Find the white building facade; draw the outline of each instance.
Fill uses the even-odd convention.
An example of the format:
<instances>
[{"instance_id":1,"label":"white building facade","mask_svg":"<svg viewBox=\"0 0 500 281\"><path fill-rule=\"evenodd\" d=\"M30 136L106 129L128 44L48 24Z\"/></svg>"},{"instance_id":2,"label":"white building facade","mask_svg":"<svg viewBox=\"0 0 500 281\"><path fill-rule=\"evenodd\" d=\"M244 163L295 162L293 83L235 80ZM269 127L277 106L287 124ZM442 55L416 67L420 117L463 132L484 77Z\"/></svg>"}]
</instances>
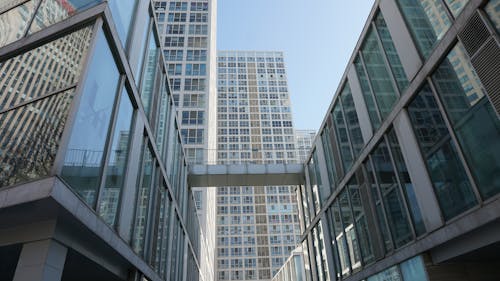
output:
<instances>
[{"instance_id":1,"label":"white building facade","mask_svg":"<svg viewBox=\"0 0 500 281\"><path fill-rule=\"evenodd\" d=\"M284 59L282 52L218 51L217 147L217 162L226 164L248 162L261 164L268 163L297 163L297 156ZM248 186L244 187L217 187L217 243L216 262L217 280L270 280L283 264L297 244L298 235L300 231L296 198L293 186Z\"/></svg>"}]
</instances>

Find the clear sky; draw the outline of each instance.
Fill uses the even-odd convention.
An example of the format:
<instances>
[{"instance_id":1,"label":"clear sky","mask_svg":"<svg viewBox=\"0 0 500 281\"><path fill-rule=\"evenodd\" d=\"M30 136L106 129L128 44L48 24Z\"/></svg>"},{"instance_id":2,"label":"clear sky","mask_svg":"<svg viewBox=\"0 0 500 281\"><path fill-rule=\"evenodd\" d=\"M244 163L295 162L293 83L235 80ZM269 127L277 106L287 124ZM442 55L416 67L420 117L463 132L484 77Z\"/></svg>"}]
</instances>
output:
<instances>
[{"instance_id":1,"label":"clear sky","mask_svg":"<svg viewBox=\"0 0 500 281\"><path fill-rule=\"evenodd\" d=\"M318 130L342 76L373 4L375 0L218 0L217 45L217 50L258 50L283 51L288 74L289 90L291 95L293 116L296 129L311 129Z\"/></svg>"}]
</instances>

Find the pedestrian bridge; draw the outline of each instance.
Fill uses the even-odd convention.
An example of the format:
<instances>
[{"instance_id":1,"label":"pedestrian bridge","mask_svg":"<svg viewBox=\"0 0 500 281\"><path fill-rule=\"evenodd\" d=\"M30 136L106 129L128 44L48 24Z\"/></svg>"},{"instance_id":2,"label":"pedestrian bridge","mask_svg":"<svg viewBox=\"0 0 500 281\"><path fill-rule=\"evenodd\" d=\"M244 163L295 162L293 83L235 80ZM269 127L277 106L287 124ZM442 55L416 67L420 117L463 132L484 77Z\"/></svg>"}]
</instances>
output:
<instances>
[{"instance_id":1,"label":"pedestrian bridge","mask_svg":"<svg viewBox=\"0 0 500 281\"><path fill-rule=\"evenodd\" d=\"M217 164L211 165L195 164L189 166L188 182L191 187L232 186L267 186L290 185L297 185L304 184L305 179L304 172L304 168L303 164L259 164L243 163L241 164Z\"/></svg>"}]
</instances>

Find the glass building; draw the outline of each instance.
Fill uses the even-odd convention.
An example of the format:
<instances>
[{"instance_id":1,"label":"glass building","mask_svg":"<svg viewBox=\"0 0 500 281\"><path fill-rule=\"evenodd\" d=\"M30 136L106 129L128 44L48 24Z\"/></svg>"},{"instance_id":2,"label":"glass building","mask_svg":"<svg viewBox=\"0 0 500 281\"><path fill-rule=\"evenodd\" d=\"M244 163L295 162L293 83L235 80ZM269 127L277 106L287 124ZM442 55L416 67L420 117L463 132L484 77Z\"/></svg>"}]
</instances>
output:
<instances>
[{"instance_id":1,"label":"glass building","mask_svg":"<svg viewBox=\"0 0 500 281\"><path fill-rule=\"evenodd\" d=\"M497 249L500 245L499 219L500 215L500 86L499 82L500 50L499 27L500 1L391 0L375 2L366 24L305 164L306 183L297 190L301 221L301 241L304 252L306 281L349 280L383 281L388 280L420 281L431 280L495 280L500 274Z\"/></svg>"},{"instance_id":2,"label":"glass building","mask_svg":"<svg viewBox=\"0 0 500 281\"><path fill-rule=\"evenodd\" d=\"M164 63L153 6L150 1L48 0L2 0L0 7L0 280L200 280L200 236L193 198L187 184L187 164L182 143L181 121L176 117L170 83L167 78L169 68Z\"/></svg>"},{"instance_id":3,"label":"glass building","mask_svg":"<svg viewBox=\"0 0 500 281\"><path fill-rule=\"evenodd\" d=\"M300 163L305 163L307 159L316 135L316 131L312 130L295 130L295 134L297 154L298 159Z\"/></svg>"},{"instance_id":4,"label":"glass building","mask_svg":"<svg viewBox=\"0 0 500 281\"><path fill-rule=\"evenodd\" d=\"M291 254L279 271L273 277L272 281L305 281L306 279L305 275L304 262L303 250L301 246L299 246L291 252Z\"/></svg>"}]
</instances>

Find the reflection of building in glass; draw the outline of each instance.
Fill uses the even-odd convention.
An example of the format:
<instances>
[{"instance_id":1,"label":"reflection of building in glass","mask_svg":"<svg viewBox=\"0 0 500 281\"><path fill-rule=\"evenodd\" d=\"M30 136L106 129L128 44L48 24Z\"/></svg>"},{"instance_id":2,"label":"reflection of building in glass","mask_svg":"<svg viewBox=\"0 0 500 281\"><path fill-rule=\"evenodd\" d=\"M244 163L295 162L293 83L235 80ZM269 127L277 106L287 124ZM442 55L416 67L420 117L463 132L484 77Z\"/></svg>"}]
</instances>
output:
<instances>
[{"instance_id":1,"label":"reflection of building in glass","mask_svg":"<svg viewBox=\"0 0 500 281\"><path fill-rule=\"evenodd\" d=\"M0 214L0 233L11 233L8 238L0 234L0 280L60 281L95 280L211 280L200 269L200 229L187 179L187 165L177 124L176 114L171 111L174 102L166 85L166 69L155 50L160 48L152 11L154 6L148 1L52 0L35 0L15 1L7 0L0 3Z\"/></svg>"},{"instance_id":2,"label":"reflection of building in glass","mask_svg":"<svg viewBox=\"0 0 500 281\"><path fill-rule=\"evenodd\" d=\"M304 266L304 262L303 249L299 246L291 252L290 256L285 262L283 266L273 278L272 281L305 281L306 279L305 271Z\"/></svg>"},{"instance_id":3,"label":"reflection of building in glass","mask_svg":"<svg viewBox=\"0 0 500 281\"><path fill-rule=\"evenodd\" d=\"M313 130L296 130L295 132L295 136L297 147L297 151L299 162L305 162L312 146L312 144L317 133Z\"/></svg>"},{"instance_id":4,"label":"reflection of building in glass","mask_svg":"<svg viewBox=\"0 0 500 281\"><path fill-rule=\"evenodd\" d=\"M497 82L500 48L495 27L498 9L490 19L483 16L481 4L470 1L450 1L399 0L376 3L372 13L337 91L308 158L305 184L298 189L306 280L373 280L436 281L447 275L468 281L484 279L486 270L496 277L500 275L497 262L492 262L491 249L500 246L499 238L487 239L493 227L497 229L499 214L492 218L487 209L499 207L500 182L496 175L500 173L500 122L493 102L499 93L492 80ZM399 15L405 19L412 41L402 40ZM449 234L448 230L454 229L466 221L469 228ZM484 1L486 13L492 13L491 6L499 1ZM453 22L462 11L472 18ZM438 233L447 233L439 243L435 244ZM454 40L440 41L445 32ZM425 66L412 73L415 64ZM433 59L426 60L432 52Z\"/></svg>"}]
</instances>

